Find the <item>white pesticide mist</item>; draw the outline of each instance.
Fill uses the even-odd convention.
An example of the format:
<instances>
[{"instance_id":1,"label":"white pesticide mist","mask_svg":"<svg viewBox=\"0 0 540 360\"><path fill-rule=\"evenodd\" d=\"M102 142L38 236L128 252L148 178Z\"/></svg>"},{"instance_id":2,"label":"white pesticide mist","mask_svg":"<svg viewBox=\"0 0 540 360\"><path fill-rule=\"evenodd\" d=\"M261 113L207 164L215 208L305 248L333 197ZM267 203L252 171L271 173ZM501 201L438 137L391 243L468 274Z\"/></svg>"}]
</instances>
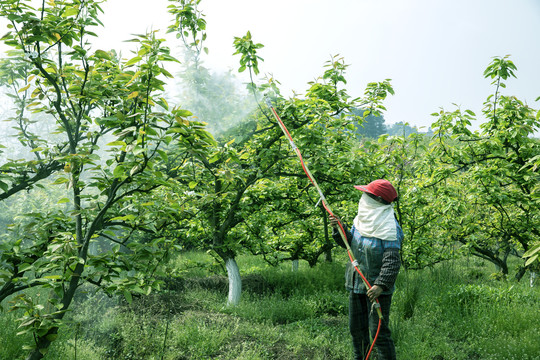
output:
<instances>
[{"instance_id":1,"label":"white pesticide mist","mask_svg":"<svg viewBox=\"0 0 540 360\"><path fill-rule=\"evenodd\" d=\"M169 94L174 94L172 102L193 113L194 120L206 123L208 131L215 137L237 125L245 119L256 107L256 103L252 96L232 71L213 71L203 66L202 62L194 58L187 50L183 54L182 68L174 83L168 83Z\"/></svg>"}]
</instances>

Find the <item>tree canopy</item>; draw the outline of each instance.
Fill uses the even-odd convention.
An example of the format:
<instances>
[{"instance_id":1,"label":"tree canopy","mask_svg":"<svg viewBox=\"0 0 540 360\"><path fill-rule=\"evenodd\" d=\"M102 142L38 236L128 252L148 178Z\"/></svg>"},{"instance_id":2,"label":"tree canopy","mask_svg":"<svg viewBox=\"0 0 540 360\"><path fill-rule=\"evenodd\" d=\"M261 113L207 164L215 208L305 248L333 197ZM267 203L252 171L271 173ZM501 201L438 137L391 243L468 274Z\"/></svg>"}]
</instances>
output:
<instances>
[{"instance_id":1,"label":"tree canopy","mask_svg":"<svg viewBox=\"0 0 540 360\"><path fill-rule=\"evenodd\" d=\"M304 260L314 267L324 253L329 261L333 246L324 209L279 127L260 98L268 97L285 123L332 207L344 220L354 218L359 195L353 186L384 177L392 182L400 194L394 210L406 234L401 254L406 270L421 269L467 252L492 262L506 277L509 256L525 256L516 277L538 266L540 217L539 144L540 112L514 97L503 94L507 82L518 70L509 57L494 57L483 75L492 82L493 93L485 100L481 130L470 130L476 114L466 109L442 110L433 114L432 133L420 133L406 124L396 124L400 131L384 131L385 98L395 93L389 79L369 83L361 97L352 97L346 90L348 66L343 58L333 55L303 93L284 98L276 78L258 78L263 61L258 52L264 45L255 42L250 32L233 40L232 49L239 58L239 72L249 75L247 88L253 101L237 90L233 74L215 75L203 66L206 21L197 6L201 0L172 1L169 10L172 17L168 31L176 33L186 51L181 74L173 75L166 66L178 62L158 32L135 36L131 41L138 47L127 59L114 50L93 49L91 42L102 12L99 1L47 1L36 8L31 1L5 0L0 4L0 15L11 23L2 40L10 49L0 63L0 84L11 97L13 110L6 120L16 133L0 143L0 305L24 310L19 334L32 334L35 341L29 348L29 359L41 359L65 322L79 288L87 286L127 300L159 290L166 276L172 276L169 259L187 249L205 249L222 264L229 277L229 305L239 304L241 292L241 273L235 258L246 251L263 257L270 265L289 260ZM167 86L185 86L180 100L165 97ZM31 296L30 288L38 288L51 294L45 299ZM366 136L357 137L360 127Z\"/></svg>"}]
</instances>

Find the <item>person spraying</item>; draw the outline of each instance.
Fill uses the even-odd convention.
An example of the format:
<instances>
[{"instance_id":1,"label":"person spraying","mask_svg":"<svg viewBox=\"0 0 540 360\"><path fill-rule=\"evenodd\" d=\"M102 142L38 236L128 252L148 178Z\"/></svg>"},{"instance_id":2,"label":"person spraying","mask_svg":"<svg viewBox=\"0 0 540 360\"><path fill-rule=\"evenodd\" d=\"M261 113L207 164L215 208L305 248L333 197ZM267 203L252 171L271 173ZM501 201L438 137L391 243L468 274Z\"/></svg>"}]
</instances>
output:
<instances>
[{"instance_id":1,"label":"person spraying","mask_svg":"<svg viewBox=\"0 0 540 360\"><path fill-rule=\"evenodd\" d=\"M295 144L290 133L281 119L269 98L265 100L273 115L297 156L306 175L319 194L322 205L329 215L334 231L334 238L341 237L337 242L346 249L350 260L347 270L347 286L351 292L350 321L356 359L361 359L365 353L365 359L368 360L379 335L384 318L379 301L379 297L388 302L385 312L388 317L393 287L400 265L399 251L403 237L401 229L395 220L395 226L389 221L390 217L394 218L393 207L389 206L397 197L397 193L391 184L385 180L378 180L365 186L355 186L360 190L365 192L371 198L381 204L374 206L368 199L360 200L358 216L355 220L355 226L350 234L345 230L344 225L333 213L323 193L304 160L300 150ZM361 245L361 234L368 236L373 236L372 240L379 243L379 256L375 256L381 264L378 268L377 274L383 274L380 279L377 275L376 280L387 279L373 287L359 267L359 262L354 258L361 253L359 249L370 249L368 245ZM387 322L385 322L383 331L384 335L383 343L378 350L384 359L395 359L395 350ZM367 270L372 269L371 260L372 255L368 255L362 262ZM367 308L367 300L368 296L372 302L372 310L368 315ZM353 239L357 239L354 254L349 244ZM370 333L374 334L372 343L369 347L369 338L370 328L376 329ZM361 233L355 229L372 229ZM382 245L381 241L394 242ZM376 313L378 320L373 318L372 313ZM380 205L385 205L380 209L374 209ZM361 290L360 277L364 285ZM383 229L390 230L388 235ZM390 280L386 277L394 277ZM362 315L357 315L362 311Z\"/></svg>"},{"instance_id":2,"label":"person spraying","mask_svg":"<svg viewBox=\"0 0 540 360\"><path fill-rule=\"evenodd\" d=\"M378 179L366 185L353 186L362 192L359 202L358 211L350 231L346 230L347 240L360 269L371 285L369 289L358 275L351 263L347 264L345 276L345 285L349 293L349 326L352 339L354 360L364 359L370 350L370 333L373 338L379 330L376 346L379 360L387 360L396 359L395 348L388 325L391 302L397 276L401 265L400 254L401 245L404 237L403 232L395 216L393 203L398 197L395 189L389 181L382 179ZM333 238L339 246L346 248L344 242L337 229L341 220L332 214L329 221L333 228ZM380 306L382 313L382 321L379 329L379 319L373 305Z\"/></svg>"}]
</instances>

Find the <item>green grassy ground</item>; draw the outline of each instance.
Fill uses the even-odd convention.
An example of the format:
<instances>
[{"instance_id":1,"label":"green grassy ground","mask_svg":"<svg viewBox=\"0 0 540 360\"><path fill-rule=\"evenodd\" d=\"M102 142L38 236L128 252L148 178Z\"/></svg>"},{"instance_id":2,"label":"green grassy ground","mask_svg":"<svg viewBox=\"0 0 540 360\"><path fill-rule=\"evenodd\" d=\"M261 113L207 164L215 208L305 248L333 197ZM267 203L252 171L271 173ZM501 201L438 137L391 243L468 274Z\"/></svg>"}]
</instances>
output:
<instances>
[{"instance_id":1,"label":"green grassy ground","mask_svg":"<svg viewBox=\"0 0 540 360\"><path fill-rule=\"evenodd\" d=\"M343 288L344 258L338 253L336 262L311 268L302 262L298 273L292 273L289 263L275 268L267 266L259 259L249 256L238 257L243 279L243 293L240 305L233 308L225 306L227 294L227 278L217 273L208 256L199 252L180 255L174 264L182 277L169 279L167 287L160 293L135 299L130 306L122 299L111 299L98 294L80 293L78 303L70 314L71 325L63 330L47 356L51 359L175 359L351 359L351 352L347 321L347 294ZM492 267L477 260L465 259L438 265L433 269L411 272L402 271L399 276L390 320L400 360L438 359L505 359L540 359L540 287L530 288L527 282L499 281L490 278ZM0 318L0 359L24 359L21 347L28 338L16 337L15 313L1 313Z\"/></svg>"}]
</instances>

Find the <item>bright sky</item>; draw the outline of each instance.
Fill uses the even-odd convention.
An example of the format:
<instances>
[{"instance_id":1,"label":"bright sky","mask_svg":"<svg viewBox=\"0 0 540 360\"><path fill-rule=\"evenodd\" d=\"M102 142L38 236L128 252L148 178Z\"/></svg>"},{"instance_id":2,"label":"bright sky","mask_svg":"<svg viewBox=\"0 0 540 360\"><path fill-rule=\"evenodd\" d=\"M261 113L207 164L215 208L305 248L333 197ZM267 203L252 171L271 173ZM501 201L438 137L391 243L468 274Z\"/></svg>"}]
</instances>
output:
<instances>
[{"instance_id":1,"label":"bright sky","mask_svg":"<svg viewBox=\"0 0 540 360\"><path fill-rule=\"evenodd\" d=\"M205 66L218 70L237 69L239 57L233 55L233 39L250 31L254 41L266 45L259 53L265 60L260 66L260 72L273 75L282 85L285 96L306 92L307 83L323 73L323 65L333 55L340 54L350 66L347 74L349 94L353 96L361 96L367 83L391 78L396 94L385 102L388 110L385 116L387 123L405 121L418 126L429 126L433 120L430 114L442 108L453 111L455 103L463 109L470 109L480 115L484 100L493 90L488 79L483 79L483 72L493 57L510 54L518 69L518 79L509 81L505 94L517 96L534 108L539 108L540 104L534 101L540 94L540 0L332 0L274 0L270 1L244 0L202 0L201 9L206 16L208 37L206 45L211 53L203 58ZM94 42L96 49L129 48L133 43L121 43L133 34L145 32L150 29L166 30L172 17L167 11L168 0L110 0L102 6L105 12L102 18L106 29L99 30L100 38ZM170 48L176 47L179 41L171 38Z\"/></svg>"}]
</instances>

